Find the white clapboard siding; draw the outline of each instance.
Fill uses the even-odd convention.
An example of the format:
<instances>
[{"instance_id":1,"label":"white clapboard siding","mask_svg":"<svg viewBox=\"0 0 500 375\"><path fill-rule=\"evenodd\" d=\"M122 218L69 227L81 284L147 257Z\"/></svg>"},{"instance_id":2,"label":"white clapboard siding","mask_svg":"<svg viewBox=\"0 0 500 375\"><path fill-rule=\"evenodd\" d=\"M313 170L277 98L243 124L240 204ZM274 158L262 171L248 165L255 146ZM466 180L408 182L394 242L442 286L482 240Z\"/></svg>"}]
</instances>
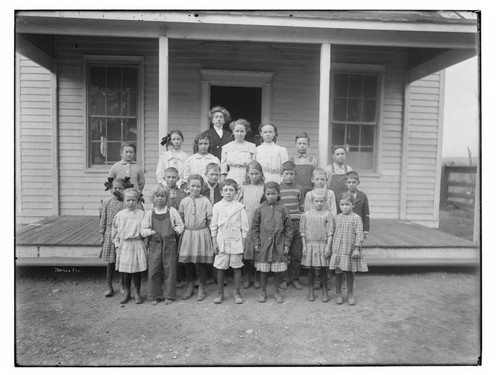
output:
<instances>
[{"instance_id":1,"label":"white clapboard siding","mask_svg":"<svg viewBox=\"0 0 500 375\"><path fill-rule=\"evenodd\" d=\"M428 222L431 227L435 219L434 206L436 179L437 178L436 165L439 159L439 141L440 75L438 73L426 77L411 84L410 88L411 102L409 114L409 135L407 201L406 207L407 219L423 222Z\"/></svg>"},{"instance_id":2,"label":"white clapboard siding","mask_svg":"<svg viewBox=\"0 0 500 375\"><path fill-rule=\"evenodd\" d=\"M53 215L52 174L52 126L51 75L49 71L21 55L16 55L19 59L19 74L17 98L19 102L18 131L19 147L16 151L16 159L19 164L18 169L20 175L17 180L16 191L18 205L17 209L18 219L22 222Z\"/></svg>"}]
</instances>

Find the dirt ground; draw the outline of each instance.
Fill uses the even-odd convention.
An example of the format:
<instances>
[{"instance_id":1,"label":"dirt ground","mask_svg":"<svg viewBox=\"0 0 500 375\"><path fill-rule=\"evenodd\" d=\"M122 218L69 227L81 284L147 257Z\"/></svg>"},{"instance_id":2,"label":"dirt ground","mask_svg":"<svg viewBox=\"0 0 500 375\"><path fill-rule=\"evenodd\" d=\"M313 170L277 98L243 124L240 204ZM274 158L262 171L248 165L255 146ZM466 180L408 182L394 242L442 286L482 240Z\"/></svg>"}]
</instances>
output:
<instances>
[{"instance_id":1,"label":"dirt ground","mask_svg":"<svg viewBox=\"0 0 500 375\"><path fill-rule=\"evenodd\" d=\"M272 297L265 303L257 303L258 291L252 287L243 291L244 304L236 305L232 299L232 279L228 279L225 301L220 305L214 305L216 284L208 285L208 297L199 303L194 297L186 301L179 298L173 304L152 306L147 302L137 306L132 300L124 306L119 305L120 294L105 299L105 268L32 268L24 267L16 269L16 362L22 366L158 366L263 365L314 365L477 364L480 353L480 281L477 269L375 269L355 277L356 306L336 305L334 301L324 303L319 299L312 303L305 299L306 289L298 291L290 287L284 292L285 303L278 305ZM147 283L143 282L142 297L147 296Z\"/></svg>"}]
</instances>

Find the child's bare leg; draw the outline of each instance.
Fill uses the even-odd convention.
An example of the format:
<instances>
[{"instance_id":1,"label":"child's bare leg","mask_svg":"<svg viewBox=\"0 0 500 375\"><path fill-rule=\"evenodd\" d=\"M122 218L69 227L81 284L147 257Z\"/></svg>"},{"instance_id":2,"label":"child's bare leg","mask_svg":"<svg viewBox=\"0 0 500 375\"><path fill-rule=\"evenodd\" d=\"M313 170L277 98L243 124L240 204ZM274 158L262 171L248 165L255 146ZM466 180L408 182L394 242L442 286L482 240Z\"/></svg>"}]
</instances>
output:
<instances>
[{"instance_id":1,"label":"child's bare leg","mask_svg":"<svg viewBox=\"0 0 500 375\"><path fill-rule=\"evenodd\" d=\"M322 287L322 302L328 302L329 300L328 292L327 279L327 269L326 267L322 267L319 271L320 272L320 276Z\"/></svg>"},{"instance_id":2,"label":"child's bare leg","mask_svg":"<svg viewBox=\"0 0 500 375\"><path fill-rule=\"evenodd\" d=\"M243 303L243 300L240 293L241 277L241 273L242 269L240 268L235 268L237 269L233 269L234 279L235 295L234 300L236 304L240 304Z\"/></svg>"},{"instance_id":3,"label":"child's bare leg","mask_svg":"<svg viewBox=\"0 0 500 375\"><path fill-rule=\"evenodd\" d=\"M198 266L199 274L199 279L200 283L199 283L197 300L200 301L204 300L206 296L204 287L205 287L207 279L207 264L203 263L199 263L199 268Z\"/></svg>"},{"instance_id":4,"label":"child's bare leg","mask_svg":"<svg viewBox=\"0 0 500 375\"><path fill-rule=\"evenodd\" d=\"M314 285L315 271L317 271L313 268L309 268L311 269L308 269L308 290L307 299L311 302L313 302L315 300L314 289Z\"/></svg>"},{"instance_id":5,"label":"child's bare leg","mask_svg":"<svg viewBox=\"0 0 500 375\"><path fill-rule=\"evenodd\" d=\"M225 270L221 269L217 269L217 295L215 299L214 298L214 303L219 304L223 301L224 297L224 286L225 274Z\"/></svg>"},{"instance_id":6,"label":"child's bare leg","mask_svg":"<svg viewBox=\"0 0 500 375\"><path fill-rule=\"evenodd\" d=\"M267 283L269 273L267 272L260 272L260 278L261 290L261 294L258 299L258 302L266 302L267 297L266 293Z\"/></svg>"},{"instance_id":7,"label":"child's bare leg","mask_svg":"<svg viewBox=\"0 0 500 375\"><path fill-rule=\"evenodd\" d=\"M341 291L342 285L343 273L335 273L336 277L336 303L338 304L342 304L343 302L342 289Z\"/></svg>"},{"instance_id":8,"label":"child's bare leg","mask_svg":"<svg viewBox=\"0 0 500 375\"><path fill-rule=\"evenodd\" d=\"M346 273L345 271L347 284L348 294L348 302L350 306L355 305L356 302L353 293L354 277L354 273L349 271L347 271Z\"/></svg>"},{"instance_id":9,"label":"child's bare leg","mask_svg":"<svg viewBox=\"0 0 500 375\"><path fill-rule=\"evenodd\" d=\"M114 292L112 284L115 268L115 263L108 263L106 269L106 276L108 289L106 291L104 296L109 297L113 296Z\"/></svg>"},{"instance_id":10,"label":"child's bare leg","mask_svg":"<svg viewBox=\"0 0 500 375\"><path fill-rule=\"evenodd\" d=\"M314 290L319 290L321 287L320 278L320 274L319 270L315 269Z\"/></svg>"}]
</instances>

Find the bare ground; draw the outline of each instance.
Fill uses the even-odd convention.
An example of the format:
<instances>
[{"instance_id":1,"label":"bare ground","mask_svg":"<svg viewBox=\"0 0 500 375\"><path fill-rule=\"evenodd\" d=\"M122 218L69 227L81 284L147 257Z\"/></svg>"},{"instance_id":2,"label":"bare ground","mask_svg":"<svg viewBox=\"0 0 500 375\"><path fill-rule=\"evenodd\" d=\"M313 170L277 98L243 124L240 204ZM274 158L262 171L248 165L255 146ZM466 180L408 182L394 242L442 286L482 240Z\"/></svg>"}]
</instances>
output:
<instances>
[{"instance_id":1,"label":"bare ground","mask_svg":"<svg viewBox=\"0 0 500 375\"><path fill-rule=\"evenodd\" d=\"M18 268L16 278L16 362L22 366L159 366L264 365L306 365L477 364L480 356L480 317L479 276L474 269L439 269L373 270L366 274L356 276L355 283L356 306L336 305L334 301L323 303L318 299L312 303L305 299L306 289L299 291L289 287L284 293L285 302L280 305L271 296L265 304L257 303L258 291L252 287L243 291L244 304L236 305L232 299L232 279L226 289L226 300L220 305L213 304L216 287L214 283L208 286L209 296L199 303L194 297L186 301L179 299L169 306L144 304L136 305L132 300L122 308L119 303L120 294L108 299L103 296L105 272L104 268L61 268L65 272L51 268ZM147 285L144 281L142 296L147 296Z\"/></svg>"}]
</instances>

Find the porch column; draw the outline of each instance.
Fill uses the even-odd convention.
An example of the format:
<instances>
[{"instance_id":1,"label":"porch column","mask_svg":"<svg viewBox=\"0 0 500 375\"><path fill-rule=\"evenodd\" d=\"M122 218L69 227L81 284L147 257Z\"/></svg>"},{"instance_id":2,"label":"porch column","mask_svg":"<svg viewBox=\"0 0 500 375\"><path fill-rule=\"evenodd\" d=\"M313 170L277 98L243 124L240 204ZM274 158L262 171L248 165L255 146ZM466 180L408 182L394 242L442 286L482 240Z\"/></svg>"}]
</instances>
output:
<instances>
[{"instance_id":1,"label":"porch column","mask_svg":"<svg viewBox=\"0 0 500 375\"><path fill-rule=\"evenodd\" d=\"M402 136L402 145L401 164L400 187L399 217L400 220L406 220L407 216L407 198L408 160L409 138L409 110L411 102L410 101L410 83L407 75L405 79L403 111Z\"/></svg>"},{"instance_id":2,"label":"porch column","mask_svg":"<svg viewBox=\"0 0 500 375\"><path fill-rule=\"evenodd\" d=\"M158 140L159 154L161 154L164 148L160 144L161 139L168 134L168 91L169 79L168 75L169 61L169 54L168 37L162 35L159 39L159 80L158 84L159 88L159 101Z\"/></svg>"},{"instance_id":3,"label":"porch column","mask_svg":"<svg viewBox=\"0 0 500 375\"><path fill-rule=\"evenodd\" d=\"M52 174L51 178L52 182L52 214L57 216L60 214L59 199L59 144L58 140L59 136L58 127L58 94L57 96L58 88L58 64L56 59L53 59L51 74L51 107L52 129L51 137L52 157Z\"/></svg>"},{"instance_id":4,"label":"porch column","mask_svg":"<svg viewBox=\"0 0 500 375\"><path fill-rule=\"evenodd\" d=\"M328 43L321 44L320 57L320 81L319 104L319 118L318 141L318 150L319 156L318 161L320 167L324 168L328 165L329 155L330 132L329 119L330 97L330 79L331 57L331 45Z\"/></svg>"}]
</instances>

